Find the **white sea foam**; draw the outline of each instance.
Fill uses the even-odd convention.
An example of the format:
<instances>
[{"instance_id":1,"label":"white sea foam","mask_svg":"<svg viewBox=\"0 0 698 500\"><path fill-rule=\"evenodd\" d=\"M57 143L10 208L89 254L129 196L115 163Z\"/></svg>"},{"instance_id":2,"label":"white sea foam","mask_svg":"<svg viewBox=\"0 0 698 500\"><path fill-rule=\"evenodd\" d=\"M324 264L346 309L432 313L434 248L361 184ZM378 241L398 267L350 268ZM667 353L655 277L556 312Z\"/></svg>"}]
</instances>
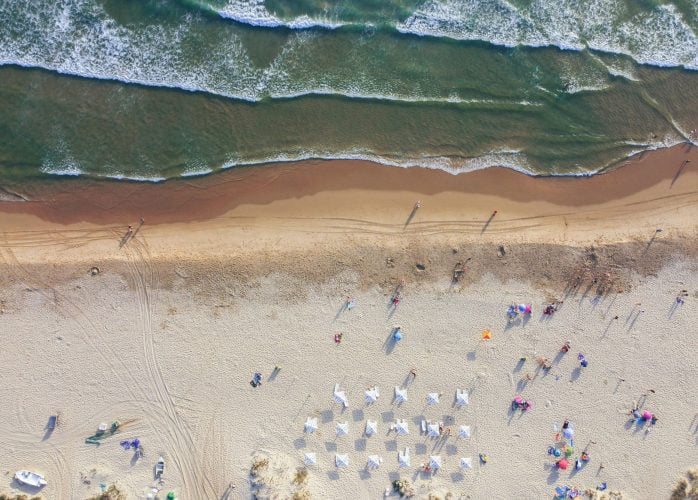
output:
<instances>
[{"instance_id":1,"label":"white sea foam","mask_svg":"<svg viewBox=\"0 0 698 500\"><path fill-rule=\"evenodd\" d=\"M248 100L258 100L254 92L259 70L254 68L241 42L234 33L228 33L228 38L218 41L224 50L214 52L193 67L191 58L183 52L182 40L191 33L192 27L197 21L191 16L175 27L150 25L136 29L117 24L99 5L89 0L77 0L73 2L44 2L39 5L18 1L13 4L13 11L0 14L0 64L14 64L29 67L40 67L63 73L93 78L109 79L152 86L175 87L192 91L201 91Z\"/></svg>"},{"instance_id":2,"label":"white sea foam","mask_svg":"<svg viewBox=\"0 0 698 500\"><path fill-rule=\"evenodd\" d=\"M117 180L133 181L142 182L150 182L154 183L161 182L167 180L167 177L157 176L144 176L124 174L110 174L101 176L102 177Z\"/></svg>"},{"instance_id":3,"label":"white sea foam","mask_svg":"<svg viewBox=\"0 0 698 500\"><path fill-rule=\"evenodd\" d=\"M569 59L561 59L558 69L560 77L565 85L564 91L570 94L601 91L610 87L611 85L607 69L606 71L597 66L589 65L580 68L579 65L574 65Z\"/></svg>"},{"instance_id":4,"label":"white sea foam","mask_svg":"<svg viewBox=\"0 0 698 500\"><path fill-rule=\"evenodd\" d=\"M626 146L635 147L627 153L626 158L630 158L642 153L671 147L680 144L685 143L686 139L673 134L669 134L662 138L650 138L647 142L625 141Z\"/></svg>"},{"instance_id":5,"label":"white sea foam","mask_svg":"<svg viewBox=\"0 0 698 500\"><path fill-rule=\"evenodd\" d=\"M63 165L55 164L51 165L49 164L45 164L40 167L40 171L45 174L51 175L62 176L79 176L84 174L77 164L61 164Z\"/></svg>"},{"instance_id":6,"label":"white sea foam","mask_svg":"<svg viewBox=\"0 0 698 500\"><path fill-rule=\"evenodd\" d=\"M284 27L292 29L306 29L316 27L320 27L328 29L335 29L347 24L345 23L324 19L312 18L308 16L300 16L291 20L285 21L275 16L267 10L264 4L264 0L231 0L223 7L215 10L221 16L238 22L261 27Z\"/></svg>"},{"instance_id":7,"label":"white sea foam","mask_svg":"<svg viewBox=\"0 0 698 500\"><path fill-rule=\"evenodd\" d=\"M537 175L526 159L525 155L518 150L502 148L479 156L470 158L438 156L404 157L387 154L379 154L359 149L355 149L338 152L332 152L317 150L304 150L296 152L283 153L257 158L234 158L224 164L223 168L285 162L293 162L309 160L363 160L385 165L405 168L418 167L445 171L454 175L495 166L509 168L530 175Z\"/></svg>"},{"instance_id":8,"label":"white sea foam","mask_svg":"<svg viewBox=\"0 0 698 500\"><path fill-rule=\"evenodd\" d=\"M181 177L193 177L206 175L212 173L214 170L211 168L201 168L203 169L193 170L188 170L180 174Z\"/></svg>"},{"instance_id":9,"label":"white sea foam","mask_svg":"<svg viewBox=\"0 0 698 500\"><path fill-rule=\"evenodd\" d=\"M471 158L463 158L440 156L402 157L387 154L383 155L357 149L340 152L331 152L316 150L307 150L270 155L265 157L253 158L232 157L221 166L221 170L237 167L314 160L362 160L385 165L403 168L426 168L443 171L454 175L494 167L502 167L517 171L529 176L584 177L591 176L603 171L617 162L614 160L591 171L581 167L577 170L551 171L542 174L534 169L527 160L525 153L515 149L502 148ZM636 145L641 146L626 156L632 156L645 150L654 150L673 146L684 141L673 134L660 139L655 139L646 143L624 143L628 145Z\"/></svg>"},{"instance_id":10,"label":"white sea foam","mask_svg":"<svg viewBox=\"0 0 698 500\"><path fill-rule=\"evenodd\" d=\"M46 145L47 153L45 154L39 169L42 173L50 175L67 176L76 176L83 175L83 171L80 164L75 158L70 149L63 135L62 131L58 126L54 126L52 130Z\"/></svg>"},{"instance_id":11,"label":"white sea foam","mask_svg":"<svg viewBox=\"0 0 698 500\"><path fill-rule=\"evenodd\" d=\"M445 171L454 175L496 166L508 168L530 175L537 175L530 167L524 155L519 151L502 148L473 158L461 158L440 156L402 157L390 155L381 155L356 149L339 152L332 152L316 150L306 150L295 152L282 153L256 158L246 158L234 155L216 169L210 168L203 168L199 170L188 170L180 174L179 177L188 177L208 174L218 170L223 170L243 166L250 166L277 163L296 162L308 160L363 160L390 166L405 168L419 167ZM92 176L120 180L149 182L160 182L168 179L164 177L117 173L112 172L108 174L88 174ZM86 174L75 165L63 165L63 167L41 167L44 174L77 176Z\"/></svg>"},{"instance_id":12,"label":"white sea foam","mask_svg":"<svg viewBox=\"0 0 698 500\"><path fill-rule=\"evenodd\" d=\"M636 75L632 63L626 60L618 60L610 61L592 54L589 55L607 70L608 74L614 77L619 77L631 81L641 81Z\"/></svg>"},{"instance_id":13,"label":"white sea foam","mask_svg":"<svg viewBox=\"0 0 698 500\"><path fill-rule=\"evenodd\" d=\"M583 177L591 176L603 171L617 161L613 161L592 171L581 168L577 170L549 171L542 174L535 171L528 161L525 154L519 150L504 147L475 157L422 156L414 157L401 157L389 154L379 154L359 149L354 149L338 152L333 152L318 150L305 150L282 153L253 158L231 155L227 161L215 168L203 168L199 170L187 170L177 177L191 177L242 166L256 166L277 163L290 163L311 160L361 160L401 168L425 168L443 171L454 175L494 167L503 167L532 176ZM670 134L660 139L650 139L646 142L626 141L623 145L636 147L625 156L630 157L645 151L666 148L685 142L683 138ZM106 174L88 174L93 177L101 177L110 179L143 182L161 182L168 179L164 177L117 173ZM64 165L64 168L41 168L43 173L54 175L87 175L73 165Z\"/></svg>"},{"instance_id":14,"label":"white sea foam","mask_svg":"<svg viewBox=\"0 0 698 500\"><path fill-rule=\"evenodd\" d=\"M199 59L188 53L186 41L196 36L203 20L192 14L176 26L142 25L135 27L117 23L95 0L47 1L14 0L9 9L0 9L0 63L44 68L75 75L204 92L256 102L266 97L287 98L310 94L338 94L353 98L410 102L457 103L466 106L542 106L531 100L464 99L455 94L445 95L420 82L411 87L395 76L389 77L364 63L366 53L353 47L343 65L313 72L316 52L323 49L322 31L299 30L292 35L272 62L262 67L252 61L244 44L233 31L227 32ZM642 62L698 68L698 45L695 34L673 6L663 6L616 23L624 15L619 0L589 0L559 3L548 0L534 0L523 9L501 0L430 0L396 28L407 33L482 41L502 45L556 46L576 50L590 48L610 53L627 54ZM498 151L470 159L438 157L401 158L362 151L329 152L313 151L256 159L233 159L228 166L275 161L293 161L311 158L331 159L336 158L363 159L391 165L436 168L454 173L497 165L533 173L523 154L515 151ZM342 22L300 18L290 21L280 20L267 11L262 0L235 0L223 9L231 18L259 26L315 27L337 28ZM568 68L562 73L570 92L604 89L607 82L604 76L579 74L576 68ZM66 152L43 164L42 171L59 175L80 175L82 170ZM610 75L632 78L632 65L605 63ZM210 171L210 167L192 165L184 175L197 175ZM137 177L132 180L162 181L162 177ZM686 138L696 141L695 131L684 132ZM123 179L128 175L111 176Z\"/></svg>"},{"instance_id":15,"label":"white sea foam","mask_svg":"<svg viewBox=\"0 0 698 500\"><path fill-rule=\"evenodd\" d=\"M62 73L97 79L107 79L150 86L170 87L256 102L266 98L292 98L307 95L341 95L349 98L424 103L458 103L466 105L517 105L515 101L495 101L463 99L456 95L440 96L439 89L416 82L405 85L398 75L374 67L357 73L354 68L367 58L364 52L358 53L356 61L319 70L310 63L326 49L318 33L300 31L291 36L273 60L261 69L251 61L244 45L235 33L229 32L216 42L216 50L209 51L204 59L193 58L185 52L182 41L201 28L193 18L186 18L178 27L146 26L135 30L117 23L98 5L89 0L77 0L70 4L55 3L37 12L29 3L15 2L16 13L5 18L0 12L0 64L13 64L28 67L41 67ZM529 101L520 101L519 105L538 105Z\"/></svg>"},{"instance_id":16,"label":"white sea foam","mask_svg":"<svg viewBox=\"0 0 698 500\"><path fill-rule=\"evenodd\" d=\"M117 23L96 0L75 0L70 2L15 0L8 9L0 9L0 63L44 68L65 74L203 92L256 102L266 97L287 98L311 94L331 95L410 102L459 102L459 96L445 96L447 90L429 85L427 81L405 82L398 73L371 66L369 54L355 47L342 53L347 63L319 69L312 64L326 49L319 31L297 31L267 67L260 67L252 61L244 44L233 30L220 30L220 37L203 57L192 57L192 41L204 27L205 21L194 15L186 16L178 26L153 24L133 26ZM419 35L482 41L505 46L556 46L577 51L587 48L610 53L625 54L642 63L698 69L698 38L673 5L661 6L628 18L619 0L585 0L581 2L554 2L550 0L534 0L523 9L502 0L429 0L397 27L399 31ZM263 26L312 27L336 28L343 23L339 20L322 20L303 17L285 21L269 13L262 0L232 0L218 12L240 22ZM617 76L630 77L629 73L614 66L609 71ZM578 88L590 89L598 87L581 84Z\"/></svg>"},{"instance_id":17,"label":"white sea foam","mask_svg":"<svg viewBox=\"0 0 698 500\"><path fill-rule=\"evenodd\" d=\"M577 2L556 2L548 0L534 0L525 8L517 8L504 0L485 2L477 0L431 0L422 5L413 15L397 26L398 31L423 36L438 36L466 40L479 40L510 47L525 45L534 47L556 46L562 49L581 50L588 48L604 52L628 55L640 63L663 66L683 66L688 69L698 69L698 38L673 5L662 5L649 12L641 12L624 21L625 11L621 0L589 0Z\"/></svg>"}]
</instances>

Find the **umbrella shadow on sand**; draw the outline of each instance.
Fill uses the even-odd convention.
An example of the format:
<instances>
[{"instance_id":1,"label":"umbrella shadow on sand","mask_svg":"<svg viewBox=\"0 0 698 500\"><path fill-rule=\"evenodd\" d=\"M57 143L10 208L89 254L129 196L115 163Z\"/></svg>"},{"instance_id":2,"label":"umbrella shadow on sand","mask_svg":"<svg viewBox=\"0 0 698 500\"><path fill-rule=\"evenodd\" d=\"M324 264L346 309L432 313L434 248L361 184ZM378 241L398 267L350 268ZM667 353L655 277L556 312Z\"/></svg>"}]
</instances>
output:
<instances>
[{"instance_id":1,"label":"umbrella shadow on sand","mask_svg":"<svg viewBox=\"0 0 698 500\"><path fill-rule=\"evenodd\" d=\"M358 471L358 474L361 480L366 480L371 478L371 471L367 467Z\"/></svg>"}]
</instances>

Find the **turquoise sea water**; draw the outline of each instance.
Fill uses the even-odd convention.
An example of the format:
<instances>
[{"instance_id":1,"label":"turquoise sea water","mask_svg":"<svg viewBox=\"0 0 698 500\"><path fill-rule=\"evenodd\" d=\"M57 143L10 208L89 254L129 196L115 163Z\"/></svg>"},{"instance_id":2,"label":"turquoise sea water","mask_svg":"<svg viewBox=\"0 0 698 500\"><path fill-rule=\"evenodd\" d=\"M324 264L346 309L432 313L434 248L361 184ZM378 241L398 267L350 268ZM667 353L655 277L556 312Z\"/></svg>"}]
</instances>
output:
<instances>
[{"instance_id":1,"label":"turquoise sea water","mask_svg":"<svg viewBox=\"0 0 698 500\"><path fill-rule=\"evenodd\" d=\"M214 171L236 165L308 158L366 158L394 165L431 167L456 171L502 165L536 174L585 174L606 168L634 152L698 138L698 0L581 0L569 3L550 0L175 0L0 0L0 177L18 179L50 175L86 175L155 180Z\"/></svg>"}]
</instances>

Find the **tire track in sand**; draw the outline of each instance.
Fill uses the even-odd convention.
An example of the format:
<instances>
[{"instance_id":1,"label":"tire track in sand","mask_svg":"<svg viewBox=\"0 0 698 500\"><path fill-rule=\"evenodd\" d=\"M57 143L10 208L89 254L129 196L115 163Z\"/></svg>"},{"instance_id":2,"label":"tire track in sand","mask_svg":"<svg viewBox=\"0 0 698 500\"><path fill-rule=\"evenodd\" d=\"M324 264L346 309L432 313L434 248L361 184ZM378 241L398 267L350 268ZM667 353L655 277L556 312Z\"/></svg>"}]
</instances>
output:
<instances>
[{"instance_id":1,"label":"tire track in sand","mask_svg":"<svg viewBox=\"0 0 698 500\"><path fill-rule=\"evenodd\" d=\"M113 375L114 380L118 381L130 399L138 407L140 415L146 414L145 404L140 404L145 396L145 390L141 387L139 379L133 375L131 370L105 339L104 335L108 336L108 332L103 325L95 322L72 300L22 265L15 256L12 250L12 244L5 238L4 244L0 245L0 260L23 274L18 277L30 285L69 320L75 323L77 327L76 332L82 341L91 348ZM136 389L143 397L137 397L132 388ZM156 431L155 427L149 422L152 433ZM66 475L70 475L70 467L65 465L67 471ZM120 375L126 373L126 380ZM57 460L51 456L51 460ZM62 489L59 495L63 495ZM112 360L116 360L115 364Z\"/></svg>"},{"instance_id":2,"label":"tire track in sand","mask_svg":"<svg viewBox=\"0 0 698 500\"><path fill-rule=\"evenodd\" d=\"M184 498L216 498L215 489L203 467L189 427L182 419L166 384L155 354L153 339L152 310L152 301L151 296L157 288L159 280L157 272L151 264L152 258L141 232L138 238L133 238L123 247L128 260L132 284L135 289L141 321L144 355L150 383L149 385L173 425L168 425L160 430L168 434L171 447L169 451L179 470L183 482Z\"/></svg>"}]
</instances>

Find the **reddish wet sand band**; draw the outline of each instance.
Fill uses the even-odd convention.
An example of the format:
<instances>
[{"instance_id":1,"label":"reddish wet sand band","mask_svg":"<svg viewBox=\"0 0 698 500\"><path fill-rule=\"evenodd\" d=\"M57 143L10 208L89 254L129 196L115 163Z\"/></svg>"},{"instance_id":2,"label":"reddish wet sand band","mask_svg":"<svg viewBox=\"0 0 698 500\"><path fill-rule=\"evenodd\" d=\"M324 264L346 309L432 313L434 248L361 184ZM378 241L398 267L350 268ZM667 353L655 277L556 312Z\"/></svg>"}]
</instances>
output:
<instances>
[{"instance_id":1,"label":"reddish wet sand band","mask_svg":"<svg viewBox=\"0 0 698 500\"><path fill-rule=\"evenodd\" d=\"M684 161L689 161L665 196L681 193L698 170L698 149L682 145L650 153L629 160L625 166L608 173L589 177L532 177L504 168L491 168L458 175L430 169L389 167L365 161L341 160L274 164L236 169L203 177L156 183L79 179L60 179L17 189L31 199L30 203L0 202L0 211L7 213L26 213L54 223L65 224L84 222L103 224L121 223L145 217L149 224L168 223L210 219L221 215L243 204L264 205L277 200L297 199L321 192L354 190L373 191L378 200L384 191L404 191L427 196L447 192L492 196L522 203L541 201L563 206L576 207L601 204L620 199L650 188L676 175Z\"/></svg>"},{"instance_id":2,"label":"reddish wet sand band","mask_svg":"<svg viewBox=\"0 0 698 500\"><path fill-rule=\"evenodd\" d=\"M543 243L573 245L644 240L657 228L663 228L662 238L695 236L698 226L698 149L682 145L630 159L627 165L605 174L589 177L531 177L501 167L454 175L435 170L389 167L361 161L312 161L235 169L210 176L157 183L64 179L13 188L31 201L0 201L2 245L14 249L19 260L83 259L85 254L84 245L104 245L94 251L111 255L114 244L130 224L136 226L142 217L146 222L142 232L153 255L228 255L232 252L294 250L327 245L368 244L403 245L407 239L443 238L482 243ZM421 208L410 218L416 200L421 200ZM49 236L69 233L70 240ZM494 210L498 214L487 224Z\"/></svg>"}]
</instances>

